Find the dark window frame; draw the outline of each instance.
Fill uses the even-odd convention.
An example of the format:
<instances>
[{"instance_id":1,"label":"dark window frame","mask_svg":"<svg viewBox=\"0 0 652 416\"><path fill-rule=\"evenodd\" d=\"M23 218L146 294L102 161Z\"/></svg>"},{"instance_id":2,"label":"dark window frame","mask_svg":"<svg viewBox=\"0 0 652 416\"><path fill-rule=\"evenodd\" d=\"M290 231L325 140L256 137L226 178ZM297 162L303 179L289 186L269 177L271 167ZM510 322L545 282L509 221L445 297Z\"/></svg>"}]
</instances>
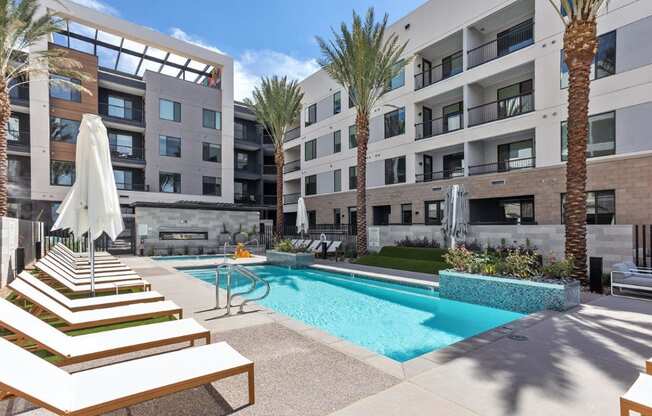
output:
<instances>
[{"instance_id":1,"label":"dark window frame","mask_svg":"<svg viewBox=\"0 0 652 416\"><path fill-rule=\"evenodd\" d=\"M591 72L591 81L592 81L604 78L617 74L617 31L615 28L614 30L604 33L598 36L598 49L595 55L593 63L593 69ZM599 62L598 60L602 51L600 49L601 45L600 40L608 36L613 36L613 44L615 45L613 59L613 72L605 71L605 74L601 75L598 74L599 68ZM569 71L564 59L564 49L560 49L560 89L568 89L568 82L564 83L564 74L568 74Z\"/></svg>"},{"instance_id":2,"label":"dark window frame","mask_svg":"<svg viewBox=\"0 0 652 416\"><path fill-rule=\"evenodd\" d=\"M221 145L214 143L202 142L202 160L207 162L216 163L221 163ZM213 147L217 152L215 156L215 160L211 160L211 152L210 152Z\"/></svg>"},{"instance_id":3,"label":"dark window frame","mask_svg":"<svg viewBox=\"0 0 652 416\"><path fill-rule=\"evenodd\" d=\"M312 195L316 195L317 193L317 175L309 175L304 177L304 194L307 196Z\"/></svg>"},{"instance_id":4,"label":"dark window frame","mask_svg":"<svg viewBox=\"0 0 652 416\"><path fill-rule=\"evenodd\" d=\"M173 172L159 172L159 192L164 193L181 193L181 174ZM163 191L163 184L162 177L170 174L173 178L173 191Z\"/></svg>"},{"instance_id":5,"label":"dark window frame","mask_svg":"<svg viewBox=\"0 0 652 416\"><path fill-rule=\"evenodd\" d=\"M305 123L305 127L307 127L317 122L317 104L315 103L306 108L306 110L305 117L306 115Z\"/></svg>"},{"instance_id":6,"label":"dark window frame","mask_svg":"<svg viewBox=\"0 0 652 416\"><path fill-rule=\"evenodd\" d=\"M56 160L50 159L50 185L55 186L71 186L75 183L76 177L76 169L74 161ZM55 181L55 177L53 174L54 163L55 164L69 165L71 168L71 176L70 183L59 183Z\"/></svg>"},{"instance_id":7,"label":"dark window frame","mask_svg":"<svg viewBox=\"0 0 652 416\"><path fill-rule=\"evenodd\" d=\"M383 115L384 119L384 139L386 139L404 134L405 134L405 107L401 107L386 113ZM392 119L396 116L396 120Z\"/></svg>"},{"instance_id":8,"label":"dark window frame","mask_svg":"<svg viewBox=\"0 0 652 416\"><path fill-rule=\"evenodd\" d=\"M443 210L442 206L444 202L443 200L429 200L424 202L424 223L427 225L442 225ZM429 215L430 211L429 209L430 205L435 205L437 209L437 218L432 220Z\"/></svg>"},{"instance_id":9,"label":"dark window frame","mask_svg":"<svg viewBox=\"0 0 652 416\"><path fill-rule=\"evenodd\" d=\"M353 190L357 189L357 165L354 165L349 167L349 190ZM351 175L353 171L354 175Z\"/></svg>"},{"instance_id":10,"label":"dark window frame","mask_svg":"<svg viewBox=\"0 0 652 416\"><path fill-rule=\"evenodd\" d=\"M404 225L412 225L413 223L413 204L411 203L403 203L405 204L401 204L401 224ZM409 218L405 217L408 212L409 214ZM407 207L409 207L409 210L406 210Z\"/></svg>"},{"instance_id":11,"label":"dark window frame","mask_svg":"<svg viewBox=\"0 0 652 416\"><path fill-rule=\"evenodd\" d=\"M397 157L385 159L385 185L389 185L405 183L407 178L406 171L406 156L399 156ZM396 175L394 175L394 163L397 163L396 170ZM402 173L401 172L401 161L403 166Z\"/></svg>"},{"instance_id":12,"label":"dark window frame","mask_svg":"<svg viewBox=\"0 0 652 416\"><path fill-rule=\"evenodd\" d=\"M586 191L586 200L588 204L588 195L592 193L596 211L594 213L590 213L587 205L587 212L586 225L611 225L617 223L616 218L617 213L616 198L616 193L614 189L610 190L602 190ZM597 201L600 196L608 196L612 197L613 203L613 212L601 213L597 212L598 205ZM561 224L565 224L564 217L565 211L564 207L565 197L565 193L560 194L560 202ZM606 222L599 222L599 215L606 215L611 215L612 221ZM593 216L594 220L589 222L589 216Z\"/></svg>"},{"instance_id":13,"label":"dark window frame","mask_svg":"<svg viewBox=\"0 0 652 416\"><path fill-rule=\"evenodd\" d=\"M169 136L165 135L159 135L159 156L164 157L168 157L181 158L182 154L182 139L178 137ZM178 140L178 146L179 150L178 155L168 153L168 141L177 142ZM165 153L163 153L162 145L164 140L165 144Z\"/></svg>"},{"instance_id":14,"label":"dark window frame","mask_svg":"<svg viewBox=\"0 0 652 416\"><path fill-rule=\"evenodd\" d=\"M317 139L313 139L305 142L304 147L304 159L305 161L309 161L313 160L317 158ZM310 147L310 151L309 153L309 149Z\"/></svg>"},{"instance_id":15,"label":"dark window frame","mask_svg":"<svg viewBox=\"0 0 652 416\"><path fill-rule=\"evenodd\" d=\"M617 136L617 119L617 110L608 111L596 114L592 114L588 116L589 122L589 130L587 140L587 158L601 157L614 155L616 154ZM613 114L613 130L614 134L613 143L613 152L592 156L589 152L589 148L591 136L591 118L607 115L608 114ZM568 138L564 139L564 126L567 125L567 120L565 120L560 122L560 157L562 162L567 161L567 156L568 155L564 156L564 144L566 141L566 148Z\"/></svg>"},{"instance_id":16,"label":"dark window frame","mask_svg":"<svg viewBox=\"0 0 652 416\"><path fill-rule=\"evenodd\" d=\"M202 195L217 196L221 196L221 178L216 177L212 176L202 176ZM207 192L207 185L215 187L215 192ZM208 178L211 181L207 181Z\"/></svg>"},{"instance_id":17,"label":"dark window frame","mask_svg":"<svg viewBox=\"0 0 652 416\"><path fill-rule=\"evenodd\" d=\"M341 142L341 130L337 130L333 132L333 153L340 153L342 149Z\"/></svg>"},{"instance_id":18,"label":"dark window frame","mask_svg":"<svg viewBox=\"0 0 652 416\"><path fill-rule=\"evenodd\" d=\"M222 130L222 116L220 111L203 108L202 111L202 127L214 130Z\"/></svg>"},{"instance_id":19,"label":"dark window frame","mask_svg":"<svg viewBox=\"0 0 652 416\"><path fill-rule=\"evenodd\" d=\"M159 98L159 119L167 121L177 122L181 122L181 103L176 101L163 98ZM172 118L164 118L161 110L161 106L164 102L172 104Z\"/></svg>"},{"instance_id":20,"label":"dark window frame","mask_svg":"<svg viewBox=\"0 0 652 416\"><path fill-rule=\"evenodd\" d=\"M68 85L61 85L55 86L52 84L50 84L49 89L49 97L53 99L57 99L67 101L81 103L81 90L75 90ZM51 74L49 79L55 78L67 80L69 82L81 86L82 84L81 80L76 78L71 77L57 74ZM53 88L60 89L65 93L69 93L69 97L58 96L52 95Z\"/></svg>"},{"instance_id":21,"label":"dark window frame","mask_svg":"<svg viewBox=\"0 0 652 416\"><path fill-rule=\"evenodd\" d=\"M81 123L81 121L69 119L67 118L55 116L50 116L50 141L55 141L64 143L68 143L75 144ZM76 125L75 131L70 133L75 135L71 140L63 140L59 138L54 138L53 135L54 134L53 127L55 124L55 120L59 120L59 123L67 124L65 122L70 122ZM64 126L58 131L61 132L65 129L71 126ZM56 137L61 137L60 135Z\"/></svg>"},{"instance_id":22,"label":"dark window frame","mask_svg":"<svg viewBox=\"0 0 652 416\"><path fill-rule=\"evenodd\" d=\"M338 91L333 94L333 115L339 114L341 111L341 91Z\"/></svg>"},{"instance_id":23,"label":"dark window frame","mask_svg":"<svg viewBox=\"0 0 652 416\"><path fill-rule=\"evenodd\" d=\"M342 192L341 169L336 169L334 170L333 171L333 186L334 192Z\"/></svg>"},{"instance_id":24,"label":"dark window frame","mask_svg":"<svg viewBox=\"0 0 652 416\"><path fill-rule=\"evenodd\" d=\"M349 136L349 149L352 149L357 148L357 126L358 125L354 124L349 126L348 132Z\"/></svg>"}]
</instances>

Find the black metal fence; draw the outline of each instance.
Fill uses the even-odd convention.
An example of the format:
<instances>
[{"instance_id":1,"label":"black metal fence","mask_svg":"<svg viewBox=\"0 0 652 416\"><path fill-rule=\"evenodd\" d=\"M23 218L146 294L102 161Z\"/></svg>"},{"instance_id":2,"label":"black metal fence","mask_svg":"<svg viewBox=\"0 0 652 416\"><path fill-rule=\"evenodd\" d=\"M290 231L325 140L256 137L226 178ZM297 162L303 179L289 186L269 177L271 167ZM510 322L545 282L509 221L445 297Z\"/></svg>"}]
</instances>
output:
<instances>
[{"instance_id":1,"label":"black metal fence","mask_svg":"<svg viewBox=\"0 0 652 416\"><path fill-rule=\"evenodd\" d=\"M86 252L88 247L88 237L77 238L68 232L48 231L45 235L42 246L43 252L46 253L52 249L56 244L61 243L75 252ZM104 235L95 240L95 251L107 251L110 246L110 239L105 235Z\"/></svg>"},{"instance_id":2,"label":"black metal fence","mask_svg":"<svg viewBox=\"0 0 652 416\"><path fill-rule=\"evenodd\" d=\"M415 124L415 140L418 140L443 134L462 129L463 127L463 113L450 114L445 117L424 121L425 122Z\"/></svg>"},{"instance_id":3,"label":"black metal fence","mask_svg":"<svg viewBox=\"0 0 652 416\"><path fill-rule=\"evenodd\" d=\"M462 52L461 50L453 55L446 62L431 68L431 69L415 75L415 91L460 73L463 71Z\"/></svg>"},{"instance_id":4,"label":"black metal fence","mask_svg":"<svg viewBox=\"0 0 652 416\"><path fill-rule=\"evenodd\" d=\"M634 260L637 266L642 267L652 267L652 224L637 225L632 226L634 227L633 233L634 235Z\"/></svg>"},{"instance_id":5,"label":"black metal fence","mask_svg":"<svg viewBox=\"0 0 652 416\"><path fill-rule=\"evenodd\" d=\"M535 167L535 157L527 158L505 160L481 165L469 166L469 176L508 171Z\"/></svg>"}]
</instances>

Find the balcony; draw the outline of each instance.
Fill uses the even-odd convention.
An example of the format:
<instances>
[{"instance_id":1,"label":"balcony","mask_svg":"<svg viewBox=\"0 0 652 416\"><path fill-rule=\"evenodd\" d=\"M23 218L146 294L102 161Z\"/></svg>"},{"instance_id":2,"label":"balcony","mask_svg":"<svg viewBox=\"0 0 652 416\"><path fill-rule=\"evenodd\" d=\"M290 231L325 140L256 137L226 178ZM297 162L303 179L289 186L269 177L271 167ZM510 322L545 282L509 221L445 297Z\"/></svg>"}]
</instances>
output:
<instances>
[{"instance_id":1,"label":"balcony","mask_svg":"<svg viewBox=\"0 0 652 416\"><path fill-rule=\"evenodd\" d=\"M136 146L120 145L114 143L110 143L110 147L111 155L114 160L142 161L144 161L144 148L140 146Z\"/></svg>"},{"instance_id":2,"label":"balcony","mask_svg":"<svg viewBox=\"0 0 652 416\"><path fill-rule=\"evenodd\" d=\"M473 166L469 166L469 176L511 171L529 168L534 168L536 164L534 156L529 158L513 159L500 161L492 163L477 165Z\"/></svg>"},{"instance_id":3,"label":"balcony","mask_svg":"<svg viewBox=\"0 0 652 416\"><path fill-rule=\"evenodd\" d=\"M263 174L266 175L275 175L277 174L277 170L276 165L264 165L263 168Z\"/></svg>"},{"instance_id":4,"label":"balcony","mask_svg":"<svg viewBox=\"0 0 652 416\"><path fill-rule=\"evenodd\" d=\"M14 104L24 106L29 106L29 84L21 84L14 87L9 90L9 95L11 103ZM21 82L20 80L15 82Z\"/></svg>"},{"instance_id":5,"label":"balcony","mask_svg":"<svg viewBox=\"0 0 652 416\"><path fill-rule=\"evenodd\" d=\"M534 21L530 19L505 31L498 35L495 39L481 45L468 51L467 56L469 69L510 54L533 44L534 32Z\"/></svg>"},{"instance_id":6,"label":"balcony","mask_svg":"<svg viewBox=\"0 0 652 416\"><path fill-rule=\"evenodd\" d=\"M450 59L443 63L433 67L429 70L419 73L415 75L414 89L418 90L446 79L463 72L463 67L462 50L450 56Z\"/></svg>"},{"instance_id":7,"label":"balcony","mask_svg":"<svg viewBox=\"0 0 652 416\"><path fill-rule=\"evenodd\" d=\"M294 128L286 132L284 139L284 142L288 142L292 140L294 140L300 137L301 133L301 131L300 126L295 128Z\"/></svg>"},{"instance_id":8,"label":"balcony","mask_svg":"<svg viewBox=\"0 0 652 416\"><path fill-rule=\"evenodd\" d=\"M301 161L300 159L285 163L283 167L283 173L286 173L285 174L297 171L301 169Z\"/></svg>"},{"instance_id":9,"label":"balcony","mask_svg":"<svg viewBox=\"0 0 652 416\"><path fill-rule=\"evenodd\" d=\"M445 117L438 118L421 123L415 124L415 140L418 140L436 136L463 129L463 113L459 112L459 113L450 114Z\"/></svg>"},{"instance_id":10,"label":"balcony","mask_svg":"<svg viewBox=\"0 0 652 416\"><path fill-rule=\"evenodd\" d=\"M142 125L144 120L143 115L143 110L141 109L115 105L110 104L106 102L101 102L98 104L99 114L110 121L126 122L127 124L136 125Z\"/></svg>"},{"instance_id":11,"label":"balcony","mask_svg":"<svg viewBox=\"0 0 652 416\"><path fill-rule=\"evenodd\" d=\"M434 172L429 172L421 174L416 174L416 182L419 183L437 181L441 180L445 180L464 176L464 168L457 168L450 170L445 170Z\"/></svg>"},{"instance_id":12,"label":"balcony","mask_svg":"<svg viewBox=\"0 0 652 416\"><path fill-rule=\"evenodd\" d=\"M275 195L264 195L263 198L263 204L266 205L276 205L277 200L277 196Z\"/></svg>"},{"instance_id":13,"label":"balcony","mask_svg":"<svg viewBox=\"0 0 652 416\"><path fill-rule=\"evenodd\" d=\"M28 175L16 176L9 174L7 177L7 190L9 198L30 198L31 177Z\"/></svg>"},{"instance_id":14,"label":"balcony","mask_svg":"<svg viewBox=\"0 0 652 416\"><path fill-rule=\"evenodd\" d=\"M253 193L235 193L234 196L234 202L238 204L241 204L254 205L259 203L259 199L257 195Z\"/></svg>"},{"instance_id":15,"label":"balcony","mask_svg":"<svg viewBox=\"0 0 652 416\"><path fill-rule=\"evenodd\" d=\"M508 118L528 113L534 111L534 96L532 92L512 97L484 104L474 107L468 109L468 126L470 127L490 122Z\"/></svg>"},{"instance_id":16,"label":"balcony","mask_svg":"<svg viewBox=\"0 0 652 416\"><path fill-rule=\"evenodd\" d=\"M283 201L284 205L289 205L296 204L301 196L301 193L291 193L289 194L285 194L283 197Z\"/></svg>"},{"instance_id":17,"label":"balcony","mask_svg":"<svg viewBox=\"0 0 652 416\"><path fill-rule=\"evenodd\" d=\"M149 185L147 185L143 183L121 182L116 182L116 187L118 190L125 191L138 191L149 192L150 190Z\"/></svg>"},{"instance_id":18,"label":"balcony","mask_svg":"<svg viewBox=\"0 0 652 416\"><path fill-rule=\"evenodd\" d=\"M14 130L7 130L7 144L10 150L29 151L30 141L30 132L26 130L25 131L21 130L20 131Z\"/></svg>"}]
</instances>

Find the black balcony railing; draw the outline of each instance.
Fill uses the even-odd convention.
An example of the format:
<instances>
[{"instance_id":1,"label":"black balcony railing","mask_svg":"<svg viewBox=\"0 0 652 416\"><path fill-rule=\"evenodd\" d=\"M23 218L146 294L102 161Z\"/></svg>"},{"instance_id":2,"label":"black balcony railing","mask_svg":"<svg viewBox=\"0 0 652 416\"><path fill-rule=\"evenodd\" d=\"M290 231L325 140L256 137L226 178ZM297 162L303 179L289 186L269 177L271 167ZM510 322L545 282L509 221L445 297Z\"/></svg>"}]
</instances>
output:
<instances>
[{"instance_id":1,"label":"black balcony railing","mask_svg":"<svg viewBox=\"0 0 652 416\"><path fill-rule=\"evenodd\" d=\"M468 68L471 68L517 51L533 44L534 30L534 23L531 19L520 24L513 29L491 41L468 51Z\"/></svg>"},{"instance_id":2,"label":"black balcony railing","mask_svg":"<svg viewBox=\"0 0 652 416\"><path fill-rule=\"evenodd\" d=\"M276 165L264 165L263 168L263 174L266 175L276 175L277 172Z\"/></svg>"},{"instance_id":3,"label":"black balcony railing","mask_svg":"<svg viewBox=\"0 0 652 416\"><path fill-rule=\"evenodd\" d=\"M472 166L469 166L469 175L477 175L509 171L535 167L535 160L534 156L529 158L525 158L506 160L496 162L492 163Z\"/></svg>"},{"instance_id":4,"label":"black balcony railing","mask_svg":"<svg viewBox=\"0 0 652 416\"><path fill-rule=\"evenodd\" d=\"M234 196L234 202L240 204L257 204L259 203L259 199L257 195L252 193L235 193Z\"/></svg>"},{"instance_id":5,"label":"black balcony railing","mask_svg":"<svg viewBox=\"0 0 652 416\"><path fill-rule=\"evenodd\" d=\"M283 201L284 205L296 204L301 196L301 193L293 193L289 194L285 194L283 197Z\"/></svg>"},{"instance_id":6,"label":"black balcony railing","mask_svg":"<svg viewBox=\"0 0 652 416\"><path fill-rule=\"evenodd\" d=\"M28 147L30 143L30 132L26 131L8 130L7 133L7 142L8 146L13 146Z\"/></svg>"},{"instance_id":7,"label":"black balcony railing","mask_svg":"<svg viewBox=\"0 0 652 416\"><path fill-rule=\"evenodd\" d=\"M421 123L415 124L415 139L418 140L443 134L459 130L463 128L463 113L450 114L445 117L431 120Z\"/></svg>"},{"instance_id":8,"label":"black balcony railing","mask_svg":"<svg viewBox=\"0 0 652 416\"><path fill-rule=\"evenodd\" d=\"M300 159L285 163L283 167L283 173L288 173L300 170L301 168L301 163Z\"/></svg>"},{"instance_id":9,"label":"black balcony railing","mask_svg":"<svg viewBox=\"0 0 652 416\"><path fill-rule=\"evenodd\" d=\"M250 133L249 134L245 131L246 132L239 132L235 134L234 138L239 141L243 141L251 143L260 144L260 136L256 134Z\"/></svg>"},{"instance_id":10,"label":"black balcony railing","mask_svg":"<svg viewBox=\"0 0 652 416\"><path fill-rule=\"evenodd\" d=\"M446 170L434 172L428 172L421 174L416 174L416 182L428 182L449 179L464 176L464 168L458 168L454 169Z\"/></svg>"},{"instance_id":11,"label":"black balcony railing","mask_svg":"<svg viewBox=\"0 0 652 416\"><path fill-rule=\"evenodd\" d=\"M436 83L460 73L463 71L463 66L462 51L459 51L450 57L450 61L441 64L431 68L431 69L415 75L414 78L415 80L414 89L417 90Z\"/></svg>"},{"instance_id":12,"label":"black balcony railing","mask_svg":"<svg viewBox=\"0 0 652 416\"><path fill-rule=\"evenodd\" d=\"M264 205L276 205L277 200L277 196L275 195L264 195L263 197L263 201Z\"/></svg>"},{"instance_id":13,"label":"black balcony railing","mask_svg":"<svg viewBox=\"0 0 652 416\"><path fill-rule=\"evenodd\" d=\"M469 127L507 118L512 117L530 112L534 110L534 97L533 92L521 95L512 97L474 107L468 109L468 123Z\"/></svg>"},{"instance_id":14,"label":"black balcony railing","mask_svg":"<svg viewBox=\"0 0 652 416\"><path fill-rule=\"evenodd\" d=\"M140 161L144 160L144 148L139 146L117 145L119 144L110 143L110 149L112 157L115 159L133 160Z\"/></svg>"},{"instance_id":15,"label":"black balcony railing","mask_svg":"<svg viewBox=\"0 0 652 416\"><path fill-rule=\"evenodd\" d=\"M129 121L129 122L142 123L143 121L143 110L136 108L132 108L121 106L109 104L110 103L100 102L98 105L100 115L113 119Z\"/></svg>"},{"instance_id":16,"label":"black balcony railing","mask_svg":"<svg viewBox=\"0 0 652 416\"><path fill-rule=\"evenodd\" d=\"M287 142L296 139L300 137L301 131L300 127L296 127L296 128L290 130L286 132L284 139L284 142Z\"/></svg>"},{"instance_id":17,"label":"black balcony railing","mask_svg":"<svg viewBox=\"0 0 652 416\"><path fill-rule=\"evenodd\" d=\"M149 186L143 183L121 182L116 182L116 187L118 190L127 191L149 191Z\"/></svg>"}]
</instances>

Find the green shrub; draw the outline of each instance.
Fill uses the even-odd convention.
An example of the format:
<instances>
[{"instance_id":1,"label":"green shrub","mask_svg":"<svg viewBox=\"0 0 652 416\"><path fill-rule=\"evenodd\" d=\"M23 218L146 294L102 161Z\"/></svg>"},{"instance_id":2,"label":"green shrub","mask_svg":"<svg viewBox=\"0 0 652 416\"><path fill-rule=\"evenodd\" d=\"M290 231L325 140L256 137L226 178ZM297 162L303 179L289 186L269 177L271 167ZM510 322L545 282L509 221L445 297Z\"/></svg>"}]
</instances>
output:
<instances>
[{"instance_id":1,"label":"green shrub","mask_svg":"<svg viewBox=\"0 0 652 416\"><path fill-rule=\"evenodd\" d=\"M524 279L534 277L540 275L540 271L538 265L537 256L534 254L524 253L517 251L511 251L504 259L505 274Z\"/></svg>"},{"instance_id":2,"label":"green shrub","mask_svg":"<svg viewBox=\"0 0 652 416\"><path fill-rule=\"evenodd\" d=\"M282 252L291 253L295 252L295 250L290 240L281 240L274 246L274 250Z\"/></svg>"},{"instance_id":3,"label":"green shrub","mask_svg":"<svg viewBox=\"0 0 652 416\"><path fill-rule=\"evenodd\" d=\"M573 269L573 263L572 258L568 258L558 261L553 258L551 258L546 266L542 267L542 272L544 276L554 278L566 278L570 277Z\"/></svg>"}]
</instances>

